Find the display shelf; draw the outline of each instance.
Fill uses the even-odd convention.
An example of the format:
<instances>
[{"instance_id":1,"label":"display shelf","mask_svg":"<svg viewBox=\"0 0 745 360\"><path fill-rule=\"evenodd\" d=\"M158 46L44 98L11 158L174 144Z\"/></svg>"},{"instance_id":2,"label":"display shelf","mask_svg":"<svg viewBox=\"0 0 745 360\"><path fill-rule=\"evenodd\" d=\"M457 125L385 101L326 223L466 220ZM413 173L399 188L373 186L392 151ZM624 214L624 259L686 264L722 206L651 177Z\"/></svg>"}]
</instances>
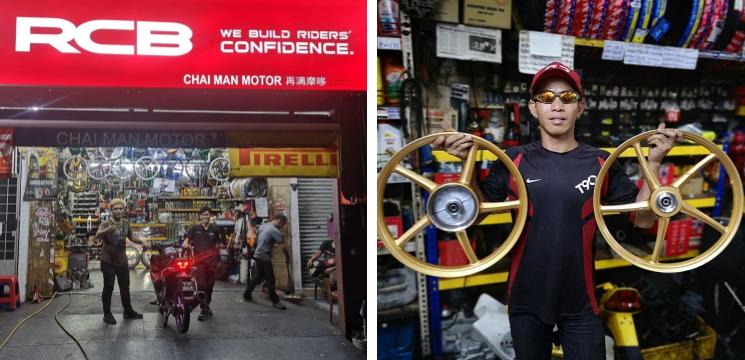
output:
<instances>
[{"instance_id":1,"label":"display shelf","mask_svg":"<svg viewBox=\"0 0 745 360\"><path fill-rule=\"evenodd\" d=\"M130 223L130 227L136 228L147 227L165 227L166 225L167 224L155 223Z\"/></svg>"},{"instance_id":2,"label":"display shelf","mask_svg":"<svg viewBox=\"0 0 745 360\"><path fill-rule=\"evenodd\" d=\"M401 51L402 47L401 38L395 37L377 37L377 48L380 50L390 50Z\"/></svg>"},{"instance_id":3,"label":"display shelf","mask_svg":"<svg viewBox=\"0 0 745 360\"><path fill-rule=\"evenodd\" d=\"M201 210L199 209L179 209L171 208L167 208L165 209L158 209L158 211L163 212L198 212ZM222 211L213 209L210 211L215 212L217 212Z\"/></svg>"},{"instance_id":4,"label":"display shelf","mask_svg":"<svg viewBox=\"0 0 745 360\"><path fill-rule=\"evenodd\" d=\"M704 147L699 145L680 145L672 148L667 156L690 156L707 155L711 152ZM432 152L435 160L439 162L460 162L460 159L441 150L436 150ZM483 150L479 150L477 157L477 161L487 160L488 161L492 161L496 160L496 155L488 151ZM624 151L620 156L621 158L636 157L633 147ZM615 151L615 148L609 147L599 148L609 152ZM642 150L645 156L648 154L648 148L643 146Z\"/></svg>"},{"instance_id":5,"label":"display shelf","mask_svg":"<svg viewBox=\"0 0 745 360\"><path fill-rule=\"evenodd\" d=\"M679 146L674 146L666 156L700 156L707 155L711 153L708 149L702 146L698 145L683 145ZM626 158L637 157L633 148L629 148L624 151L619 157ZM599 148L612 153L616 149L611 147ZM643 147L642 150L643 153L646 157L648 155L649 147ZM721 144L719 147L721 148Z\"/></svg>"},{"instance_id":6,"label":"display shelf","mask_svg":"<svg viewBox=\"0 0 745 360\"><path fill-rule=\"evenodd\" d=\"M380 106L377 109L377 120L400 120L401 118L400 112L400 108L391 106L390 107Z\"/></svg>"},{"instance_id":7,"label":"display shelf","mask_svg":"<svg viewBox=\"0 0 745 360\"><path fill-rule=\"evenodd\" d=\"M416 251L416 245L414 242L410 242L405 245L405 251L409 252L413 252ZM384 247L382 248L378 248L377 251L377 255L390 255L390 252Z\"/></svg>"},{"instance_id":8,"label":"display shelf","mask_svg":"<svg viewBox=\"0 0 745 360\"><path fill-rule=\"evenodd\" d=\"M163 241L168 239L165 237L143 237L138 239L145 241Z\"/></svg>"},{"instance_id":9,"label":"display shelf","mask_svg":"<svg viewBox=\"0 0 745 360\"><path fill-rule=\"evenodd\" d=\"M490 225L503 224L512 222L512 218L510 213L501 213L499 214L492 214L483 220L479 225ZM715 197L706 197L704 198L699 198L683 199L688 203L697 208L707 208L715 206Z\"/></svg>"},{"instance_id":10,"label":"display shelf","mask_svg":"<svg viewBox=\"0 0 745 360\"><path fill-rule=\"evenodd\" d=\"M726 52L709 50L710 51L699 51L698 57L700 58L720 60L739 61L745 61L745 57L739 54L735 53ZM575 38L575 46L579 46L600 48L604 48L604 40L593 39L579 38Z\"/></svg>"},{"instance_id":11,"label":"display shelf","mask_svg":"<svg viewBox=\"0 0 745 360\"><path fill-rule=\"evenodd\" d=\"M211 199L216 200L219 198L215 197L159 197L158 200L209 200Z\"/></svg>"},{"instance_id":12,"label":"display shelf","mask_svg":"<svg viewBox=\"0 0 745 360\"><path fill-rule=\"evenodd\" d=\"M86 219L74 219L73 222L76 223L86 223L89 221ZM99 218L97 217L92 217L90 221L96 223L94 222L99 222Z\"/></svg>"},{"instance_id":13,"label":"display shelf","mask_svg":"<svg viewBox=\"0 0 745 360\"><path fill-rule=\"evenodd\" d=\"M451 278L447 279L441 278L439 281L439 290L449 290L477 286L505 283L508 277L508 272L497 272L499 273L480 274L457 278ZM612 259L601 259L595 261L595 270L601 270L632 266L632 264L621 258L616 258ZM678 260L690 258L700 255L698 250L692 250L684 255L667 258L665 260Z\"/></svg>"}]
</instances>

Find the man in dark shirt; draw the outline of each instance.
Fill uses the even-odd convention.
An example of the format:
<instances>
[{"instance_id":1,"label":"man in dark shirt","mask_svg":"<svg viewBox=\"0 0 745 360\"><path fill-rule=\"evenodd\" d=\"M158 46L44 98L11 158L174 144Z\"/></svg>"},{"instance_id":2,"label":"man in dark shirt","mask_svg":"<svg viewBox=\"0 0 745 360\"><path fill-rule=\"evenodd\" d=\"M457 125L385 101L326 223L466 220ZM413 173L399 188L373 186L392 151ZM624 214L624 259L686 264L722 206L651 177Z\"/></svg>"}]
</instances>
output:
<instances>
[{"instance_id":1,"label":"man in dark shirt","mask_svg":"<svg viewBox=\"0 0 745 360\"><path fill-rule=\"evenodd\" d=\"M311 277L318 276L322 273L328 275L335 270L335 249L333 240L325 240L307 262L306 266L310 271Z\"/></svg>"},{"instance_id":2,"label":"man in dark shirt","mask_svg":"<svg viewBox=\"0 0 745 360\"><path fill-rule=\"evenodd\" d=\"M266 283L269 295L274 307L282 310L287 309L280 301L275 289L275 279L271 257L271 250L275 247L284 246L283 236L280 230L286 225L287 219L285 215L279 214L274 216L271 222L261 225L259 229L254 257L257 267L257 272L256 276L250 279L244 292L243 296L246 301L252 301L252 293L256 285L261 283L262 279Z\"/></svg>"},{"instance_id":3,"label":"man in dark shirt","mask_svg":"<svg viewBox=\"0 0 745 360\"><path fill-rule=\"evenodd\" d=\"M218 253L217 244L224 244L224 239L221 235L220 229L214 224L210 224L211 210L209 206L203 206L200 210L200 223L189 228L186 234L182 247L185 249L193 248L193 257L196 268L195 275L199 291L204 291L205 295L204 301L200 304L201 310L198 320L203 321L213 316L210 306L215 279L215 274L218 262Z\"/></svg>"},{"instance_id":4,"label":"man in dark shirt","mask_svg":"<svg viewBox=\"0 0 745 360\"><path fill-rule=\"evenodd\" d=\"M130 225L124 217L126 209L126 202L122 199L117 198L112 200L110 204L112 213L111 219L101 223L96 234L96 238L102 241L101 269L104 279L104 284L102 296L104 315L103 321L109 324L116 324L116 320L111 312L111 298L113 292L115 277L118 281L121 300L124 310L124 318L139 319L143 317L132 308L129 287L129 271L126 253L126 239L142 245L141 240L133 236Z\"/></svg>"},{"instance_id":5,"label":"man in dark shirt","mask_svg":"<svg viewBox=\"0 0 745 360\"><path fill-rule=\"evenodd\" d=\"M511 331L517 359L550 359L553 328L557 324L565 359L602 359L605 355L603 328L594 294L594 275L593 244L596 228L592 199L596 176L609 153L576 141L574 134L575 124L584 110L579 74L560 63L552 63L535 74L531 86L530 112L538 120L541 136L540 141L508 149L507 153L519 170L527 186L529 206L525 228L514 248L507 288L507 298ZM615 163L603 185L604 203L613 204L648 200L651 192L646 184L638 191ZM481 196L487 201L502 201L507 197L516 200L517 192L514 180L501 162L495 162L487 179L480 184ZM657 133L649 138L648 164L652 174L657 174L662 160L677 140L683 140L678 130L666 129L662 123ZM465 159L472 142L470 136L460 134L436 139L433 147L443 147L452 155ZM636 212L634 221L638 227L651 227L655 220L652 211ZM443 125L445 131L452 131L449 126Z\"/></svg>"}]
</instances>

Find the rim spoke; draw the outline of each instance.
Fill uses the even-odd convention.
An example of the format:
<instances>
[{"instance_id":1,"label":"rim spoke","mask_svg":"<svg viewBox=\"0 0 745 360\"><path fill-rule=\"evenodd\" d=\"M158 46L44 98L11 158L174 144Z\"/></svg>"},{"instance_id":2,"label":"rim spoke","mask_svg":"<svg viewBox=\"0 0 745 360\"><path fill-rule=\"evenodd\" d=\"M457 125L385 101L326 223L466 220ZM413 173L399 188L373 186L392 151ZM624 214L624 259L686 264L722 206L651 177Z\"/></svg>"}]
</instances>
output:
<instances>
[{"instance_id":1,"label":"rim spoke","mask_svg":"<svg viewBox=\"0 0 745 360\"><path fill-rule=\"evenodd\" d=\"M645 179L648 185L653 191L659 188L660 186L658 178L656 174L652 174L650 170L646 159L643 153L639 142L634 143L634 149Z\"/></svg>"},{"instance_id":2,"label":"rim spoke","mask_svg":"<svg viewBox=\"0 0 745 360\"><path fill-rule=\"evenodd\" d=\"M664 243L667 230L669 222L670 222L670 218L659 218L658 222L658 226L656 239L654 248L651 259L652 263L659 263L662 247L663 243Z\"/></svg>"},{"instance_id":3,"label":"rim spoke","mask_svg":"<svg viewBox=\"0 0 745 360\"><path fill-rule=\"evenodd\" d=\"M649 200L645 200L632 203L617 205L601 205L600 210L601 214L605 215L611 213L622 213L636 211L650 210Z\"/></svg>"},{"instance_id":4,"label":"rim spoke","mask_svg":"<svg viewBox=\"0 0 745 360\"><path fill-rule=\"evenodd\" d=\"M498 212L515 209L519 208L520 203L518 199L513 201L497 202L489 202L481 203L479 213L491 213Z\"/></svg>"},{"instance_id":5,"label":"rim spoke","mask_svg":"<svg viewBox=\"0 0 745 360\"><path fill-rule=\"evenodd\" d=\"M473 175L475 167L477 150L478 150L476 143L473 143L469 150L466 160L463 162L463 166L461 176L458 182L465 185L470 185L471 179Z\"/></svg>"},{"instance_id":6,"label":"rim spoke","mask_svg":"<svg viewBox=\"0 0 745 360\"><path fill-rule=\"evenodd\" d=\"M712 227L721 233L723 233L726 231L726 227L698 209L694 207L687 203L684 203L681 210L684 213L694 217L704 222L708 225Z\"/></svg>"},{"instance_id":7,"label":"rim spoke","mask_svg":"<svg viewBox=\"0 0 745 360\"><path fill-rule=\"evenodd\" d=\"M399 164L392 170L407 178L422 187L426 189L427 191L432 192L437 185L436 183L413 171Z\"/></svg>"},{"instance_id":8,"label":"rim spoke","mask_svg":"<svg viewBox=\"0 0 745 360\"><path fill-rule=\"evenodd\" d=\"M456 235L460 244L464 251L468 259L470 264L474 264L478 262L478 259L475 254L470 244L466 231L462 230L457 232Z\"/></svg>"},{"instance_id":9,"label":"rim spoke","mask_svg":"<svg viewBox=\"0 0 745 360\"><path fill-rule=\"evenodd\" d=\"M427 226L431 224L427 216L423 216L420 220L416 222L413 226L402 234L399 238L395 240L397 246L402 247L418 233L423 230Z\"/></svg>"},{"instance_id":10,"label":"rim spoke","mask_svg":"<svg viewBox=\"0 0 745 360\"><path fill-rule=\"evenodd\" d=\"M711 161L716 158L716 155L712 153L707 156L692 167L683 175L679 179L675 180L672 186L678 188L690 178L694 174L698 172Z\"/></svg>"}]
</instances>

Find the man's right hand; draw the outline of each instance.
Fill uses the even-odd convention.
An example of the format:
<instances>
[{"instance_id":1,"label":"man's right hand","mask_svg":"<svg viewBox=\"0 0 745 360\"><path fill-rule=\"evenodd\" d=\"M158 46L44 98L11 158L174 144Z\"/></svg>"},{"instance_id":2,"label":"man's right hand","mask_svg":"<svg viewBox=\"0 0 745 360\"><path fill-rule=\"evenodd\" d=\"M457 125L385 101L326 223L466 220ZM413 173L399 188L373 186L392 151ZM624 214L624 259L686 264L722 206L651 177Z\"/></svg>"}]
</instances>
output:
<instances>
[{"instance_id":1,"label":"man's right hand","mask_svg":"<svg viewBox=\"0 0 745 360\"><path fill-rule=\"evenodd\" d=\"M473 145L473 140L471 136L466 134L456 134L458 135L442 136L438 137L432 144L432 148L442 148L449 154L457 157L464 161L467 157L468 151ZM453 132L455 131L447 121L443 120L441 126L444 132Z\"/></svg>"}]
</instances>

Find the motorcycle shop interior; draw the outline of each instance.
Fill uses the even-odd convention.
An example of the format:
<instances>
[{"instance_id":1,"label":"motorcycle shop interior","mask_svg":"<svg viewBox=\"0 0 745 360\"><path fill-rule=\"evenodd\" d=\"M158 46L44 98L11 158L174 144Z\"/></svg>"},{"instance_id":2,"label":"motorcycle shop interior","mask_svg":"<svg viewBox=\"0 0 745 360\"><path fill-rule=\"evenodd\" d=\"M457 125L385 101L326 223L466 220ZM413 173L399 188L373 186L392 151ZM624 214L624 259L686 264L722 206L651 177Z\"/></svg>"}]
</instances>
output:
<instances>
[{"instance_id":1,"label":"motorcycle shop interior","mask_svg":"<svg viewBox=\"0 0 745 360\"><path fill-rule=\"evenodd\" d=\"M17 155L21 176L16 178L26 187L20 194L21 212L28 211L31 217L20 216L19 237L35 240L28 242L28 276L26 293L38 291L47 295L48 272L69 278L74 290L92 287L87 270L98 267L101 248L94 236L100 223L111 217L109 200L120 197L127 202L126 215L135 236L145 242L181 242L188 228L199 223L199 209L207 205L212 211L212 220L221 230L221 236L229 245L234 239L234 224L239 212L244 212L255 228L280 213L288 216L289 224L283 231L290 240L294 222L323 229L323 235L338 233L334 221L334 182L329 179L305 179L258 176L240 176L240 166L231 169L231 164L240 164L239 156L258 162L288 156L297 162L333 165L337 155L325 149L308 150L278 149L255 150L231 148L34 147L33 147L19 147ZM248 275L247 260L241 273L241 254L227 247L220 250L221 260L217 279L245 283ZM289 245L287 254L277 252L275 266L279 288L291 295L295 294L290 257L293 243ZM311 183L314 187L314 206L315 214L292 213L292 188ZM130 269L148 269L150 250L144 251L141 245L129 241L126 249ZM309 258L320 243L320 232L300 243L303 258ZM314 286L313 280L304 269L299 279ZM301 206L308 201L295 198L294 206ZM6 197L11 205L17 194L9 193ZM68 131L72 135L90 136L86 132Z\"/></svg>"},{"instance_id":2,"label":"motorcycle shop interior","mask_svg":"<svg viewBox=\"0 0 745 360\"><path fill-rule=\"evenodd\" d=\"M462 181L462 171L485 177L493 163L505 159L485 144L466 162L416 140L441 130L443 121L456 131L471 133L504 150L539 140L539 129L528 108L530 82L534 72L556 60L576 69L582 80L585 110L575 127L577 140L617 155L610 157L639 188L645 180L646 141L636 136L657 128L660 123L692 134L670 151L657 174L651 174L660 185L675 188L684 210L646 231L633 226L620 209L594 208L599 230L593 243L596 292L605 326L607 358L624 358L619 348L637 346L644 359L732 359L745 357L745 238L741 227L743 167L745 163L745 9L742 2L723 0L679 1L514 1L448 0L426 2L378 1L378 72L377 115L378 209L378 359L440 358L459 359L514 358L504 302L512 254L503 250L517 240L519 219L508 210L479 214L472 226L464 230L452 224L430 226L428 196L441 183ZM483 266L469 275L443 277L431 268L462 269ZM578 191L591 191L597 177L577 185ZM491 265L481 266L498 251L505 256ZM718 254L695 266L689 266L714 252ZM562 357L561 349L554 347L553 356ZM646 266L653 255L658 266Z\"/></svg>"},{"instance_id":3,"label":"motorcycle shop interior","mask_svg":"<svg viewBox=\"0 0 745 360\"><path fill-rule=\"evenodd\" d=\"M346 224L355 223L359 217L349 214L361 196L356 191L343 191L341 165L342 134L359 132L356 126L365 119L344 109L362 105L362 94L342 92L327 94L301 92L280 95L246 91L140 90L137 94L121 89L63 89L2 87L0 91L9 102L18 106L2 108L5 177L2 181L3 210L0 274L17 274L19 302L32 300L36 294L46 298L67 281L74 291L100 293L101 279L91 279L91 275L99 276L101 248L93 239L100 223L111 217L110 200L121 197L127 201L126 216L134 234L146 243L181 243L188 228L199 223L199 208L207 205L212 211L211 222L219 227L227 245L235 238L234 225L240 210L256 228L281 213L289 219L282 231L287 247L274 249L272 259L279 295L288 303L314 302L329 312L329 321L348 336L362 328L359 312L365 294L349 280L344 287L340 260L344 250L360 246L353 241L343 241L345 231L358 231L365 227L346 228L341 219L352 216ZM219 250L218 280L240 287L250 277L250 261L229 246ZM150 252L134 242L127 243L129 265L137 275L147 276ZM326 240L332 240L337 253L323 253L326 269L307 268L306 263ZM329 108L344 116L346 122L340 126ZM362 167L350 165L346 176L355 176ZM353 273L357 261L346 267ZM47 104L37 108L29 104Z\"/></svg>"}]
</instances>

